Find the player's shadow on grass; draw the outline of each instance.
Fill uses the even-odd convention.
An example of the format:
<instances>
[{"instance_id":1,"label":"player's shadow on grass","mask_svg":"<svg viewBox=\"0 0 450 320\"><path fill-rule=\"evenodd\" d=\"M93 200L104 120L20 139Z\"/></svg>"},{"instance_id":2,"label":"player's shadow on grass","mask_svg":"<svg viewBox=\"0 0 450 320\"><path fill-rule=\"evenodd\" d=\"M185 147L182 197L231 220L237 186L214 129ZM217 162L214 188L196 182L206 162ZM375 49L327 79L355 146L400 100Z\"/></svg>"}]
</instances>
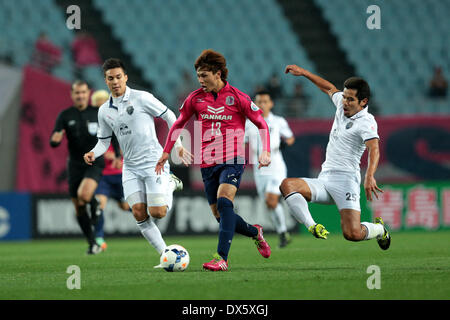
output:
<instances>
[{"instance_id":1,"label":"player's shadow on grass","mask_svg":"<svg viewBox=\"0 0 450 320\"><path fill-rule=\"evenodd\" d=\"M335 267L307 266L296 266L290 265L292 266L283 266L282 268L275 266L266 267L266 266L247 268L238 267L233 270L254 271L255 271L256 268L258 271L264 271L277 272L284 271L282 272L291 271L337 271L354 270L358 270L358 268L356 267L343 266L339 267L339 266Z\"/></svg>"},{"instance_id":2,"label":"player's shadow on grass","mask_svg":"<svg viewBox=\"0 0 450 320\"><path fill-rule=\"evenodd\" d=\"M360 269L356 267L321 267L289 266L285 266L281 269L275 266L266 267L264 266L248 268L246 267L237 267L230 267L228 272L255 272L255 270L266 272L264 271L271 272L278 272L283 271L281 272L300 271L335 271L356 270ZM200 269L195 268L190 268L189 271L191 273L215 273L212 271L204 270L200 268Z\"/></svg>"}]
</instances>

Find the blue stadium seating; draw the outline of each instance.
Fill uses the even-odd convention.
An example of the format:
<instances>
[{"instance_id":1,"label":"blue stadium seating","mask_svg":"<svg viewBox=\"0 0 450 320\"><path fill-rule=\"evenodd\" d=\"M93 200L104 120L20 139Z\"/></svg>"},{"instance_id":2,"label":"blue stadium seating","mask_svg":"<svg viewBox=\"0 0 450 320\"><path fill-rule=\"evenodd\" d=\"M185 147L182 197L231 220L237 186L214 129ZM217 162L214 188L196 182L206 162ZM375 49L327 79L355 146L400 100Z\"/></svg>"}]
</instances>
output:
<instances>
[{"instance_id":1,"label":"blue stadium seating","mask_svg":"<svg viewBox=\"0 0 450 320\"><path fill-rule=\"evenodd\" d=\"M250 94L257 85L266 82L274 72L281 78L285 94L291 94L297 81L302 83L306 94L310 97L311 105L306 115L312 117L331 117L334 112L333 108L323 107L330 104L328 98L307 81L282 74L285 64L298 63L315 73L315 68L295 35L276 0L249 0L182 0L147 1L137 0L93 0L93 4L102 12L104 22L110 25L115 36L122 41L124 50L129 53L134 64L143 71L144 78L155 84L155 93L171 105L175 103L174 88L180 83L182 71L189 70L194 76L193 63L203 49L212 48L224 53L227 59L231 83ZM416 112L427 113L450 113L450 100L433 101L426 98L427 88L434 66L441 65L446 79L450 79L450 37L449 0L419 0L397 1L367 0L314 0L321 9L340 45L355 68L357 74L368 80L381 113L385 115ZM65 14L53 0L22 0L18 1L0 0L0 58L9 58L13 64L20 67L30 60L34 44L40 32L46 32L52 41L63 49L63 62L53 70L53 74L69 81L74 79L74 67L70 51L74 33L65 27ZM370 30L366 27L367 7L374 4L381 8L381 30ZM82 74L96 87L105 88L100 68L88 68Z\"/></svg>"},{"instance_id":2,"label":"blue stadium seating","mask_svg":"<svg viewBox=\"0 0 450 320\"><path fill-rule=\"evenodd\" d=\"M447 16L450 12L450 1L431 0L427 1L416 0L402 1L358 0L315 0L322 10L341 46L356 69L358 74L368 80L380 108L380 113L384 115L419 112L425 113L444 112L450 113L450 102L449 98L441 102L435 102L426 98L428 83L432 75L433 69L437 64L441 66L447 79L450 75L450 20ZM381 30L369 30L366 26L366 21L369 15L366 11L370 5L379 5L381 14Z\"/></svg>"},{"instance_id":3,"label":"blue stadium seating","mask_svg":"<svg viewBox=\"0 0 450 320\"><path fill-rule=\"evenodd\" d=\"M59 76L67 80L72 80L73 76L72 69L72 60L70 56L70 44L73 38L73 32L65 27L66 25L64 13L53 0L42 0L38 1L28 0L13 1L9 0L0 0L0 42L0 58L10 58L15 66L21 67L29 62L32 54L35 42L41 32L45 32L52 42L58 46L63 50L63 63L54 70L55 75Z\"/></svg>"},{"instance_id":4,"label":"blue stadium seating","mask_svg":"<svg viewBox=\"0 0 450 320\"><path fill-rule=\"evenodd\" d=\"M209 0L184 0L181 5L179 0L151 1L143 2L139 0L94 0L94 5L103 12L104 21L112 25L114 34L123 42L125 50L131 55L134 63L143 70L144 77L155 84L155 91L171 104L175 103L174 89L180 81L183 70L193 71L193 63L202 50L212 48L223 53L227 59L230 83L251 95L256 85L266 82L275 71L281 78L286 93L291 93L298 78L283 75L284 66L289 63L300 63L311 71L315 70L284 16L282 10L275 0L258 0L256 5L254 0L225 0L221 1ZM329 104L328 98L315 88L308 85L304 89L316 104ZM316 116L329 117L328 111L324 113L317 112ZM113 24L120 19L121 25Z\"/></svg>"}]
</instances>

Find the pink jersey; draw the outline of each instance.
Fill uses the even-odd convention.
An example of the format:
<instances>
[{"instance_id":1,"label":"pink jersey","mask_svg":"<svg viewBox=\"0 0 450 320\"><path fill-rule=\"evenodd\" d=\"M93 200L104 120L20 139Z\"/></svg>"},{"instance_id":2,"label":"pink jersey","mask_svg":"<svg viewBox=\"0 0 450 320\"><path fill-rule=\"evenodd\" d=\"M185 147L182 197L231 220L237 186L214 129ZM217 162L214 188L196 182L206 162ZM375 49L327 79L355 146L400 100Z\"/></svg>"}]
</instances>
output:
<instances>
[{"instance_id":1,"label":"pink jersey","mask_svg":"<svg viewBox=\"0 0 450 320\"><path fill-rule=\"evenodd\" d=\"M164 152L170 153L178 134L172 135L175 130L183 128L186 123L194 113L197 119L201 124L201 167L207 167L226 162L238 157L245 159L245 150L243 145L245 132L245 123L247 118L255 124L260 130L262 141L264 151L270 151L270 140L268 127L262 116L262 111L251 101L250 97L228 83L216 94L199 89L191 93L186 99L180 109L180 115L177 120L172 126L169 132L164 149Z\"/></svg>"},{"instance_id":2,"label":"pink jersey","mask_svg":"<svg viewBox=\"0 0 450 320\"><path fill-rule=\"evenodd\" d=\"M112 166L113 161L111 160L107 160L105 157L105 166L102 173L104 175L115 175L122 174L122 169L118 169ZM113 144L111 144L108 149L107 152L111 152L114 153L114 149L112 145ZM123 164L123 160L122 158L122 162Z\"/></svg>"}]
</instances>

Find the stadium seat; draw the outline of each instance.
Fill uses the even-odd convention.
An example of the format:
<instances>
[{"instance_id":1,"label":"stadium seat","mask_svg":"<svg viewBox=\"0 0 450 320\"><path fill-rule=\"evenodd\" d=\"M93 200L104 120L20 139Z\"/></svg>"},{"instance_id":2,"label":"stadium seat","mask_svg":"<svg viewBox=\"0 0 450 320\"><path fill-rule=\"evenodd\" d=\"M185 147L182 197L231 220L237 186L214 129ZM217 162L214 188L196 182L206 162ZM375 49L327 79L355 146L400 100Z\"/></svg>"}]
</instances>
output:
<instances>
[{"instance_id":1,"label":"stadium seat","mask_svg":"<svg viewBox=\"0 0 450 320\"><path fill-rule=\"evenodd\" d=\"M296 36L290 28L281 8L275 0L260 0L256 7L253 0L228 0L224 1L204 0L201 8L197 0L185 0L181 7L178 0L166 0L162 2L146 2L145 10L142 10L142 2L137 0L123 1L112 0L106 5L105 0L94 0L93 4L104 12L105 21L110 24L116 19L115 14L119 13L123 16L121 20L125 26L114 30L118 38L124 42L124 47L138 67L142 69L144 77L153 83L159 95L173 95L173 89L178 83L183 69L192 70L193 61L203 49L211 48L224 53L228 62L231 82L250 95L256 85L267 82L273 71L267 64L274 66L281 74L286 63L304 62L304 66L312 70L313 67ZM291 92L295 82L295 77L286 77L285 90ZM204 24L206 14L211 20L220 20L221 24ZM314 88L308 87L307 94L312 96L321 94ZM225 11L227 19L222 19ZM260 24L262 18L266 23ZM161 74L165 74L162 80Z\"/></svg>"},{"instance_id":2,"label":"stadium seat","mask_svg":"<svg viewBox=\"0 0 450 320\"><path fill-rule=\"evenodd\" d=\"M65 26L64 14L53 0L43 0L39 1L25 0L18 1L0 0L0 21L1 33L0 40L6 47L0 46L0 58L9 58L15 66L20 67L28 63L33 52L34 45L41 32L45 32L54 44L61 47L65 53L69 54L70 44L73 38L73 33L69 29L60 26ZM55 73L67 76L67 70L72 70L69 68L59 67ZM71 60L65 62L71 64Z\"/></svg>"},{"instance_id":3,"label":"stadium seat","mask_svg":"<svg viewBox=\"0 0 450 320\"><path fill-rule=\"evenodd\" d=\"M450 7L450 2L431 0L426 2L418 0L404 1L379 1L365 0L353 1L349 6L349 0L315 0L316 4L320 7L330 24L331 28L341 47L346 52L350 62L354 65L358 73L367 79L371 85L374 95L380 98L381 114L391 114L397 110L402 113L413 112L418 109L418 98L426 99L424 87L432 76L432 70L435 65L441 65L448 80L450 76L449 60L450 44L448 32L450 28L450 23L447 17ZM373 3L381 7L381 32L372 31L351 20L366 12L367 7ZM391 97L405 101L398 109L394 106L394 110L382 100ZM359 50L355 50L354 43L358 43ZM348 37L349 32L353 37Z\"/></svg>"}]
</instances>

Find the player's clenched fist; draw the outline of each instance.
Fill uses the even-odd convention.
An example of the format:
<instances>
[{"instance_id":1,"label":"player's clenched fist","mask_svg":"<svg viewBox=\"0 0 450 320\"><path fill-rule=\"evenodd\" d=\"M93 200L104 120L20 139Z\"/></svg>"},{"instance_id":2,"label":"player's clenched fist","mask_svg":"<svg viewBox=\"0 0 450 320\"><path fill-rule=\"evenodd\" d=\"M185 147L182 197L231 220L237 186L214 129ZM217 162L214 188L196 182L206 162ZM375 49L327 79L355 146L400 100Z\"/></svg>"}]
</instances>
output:
<instances>
[{"instance_id":1,"label":"player's clenched fist","mask_svg":"<svg viewBox=\"0 0 450 320\"><path fill-rule=\"evenodd\" d=\"M263 151L259 157L258 162L259 160L259 164L258 169L262 168L260 167L265 167L270 165L271 161L270 152L266 151Z\"/></svg>"},{"instance_id":2,"label":"player's clenched fist","mask_svg":"<svg viewBox=\"0 0 450 320\"><path fill-rule=\"evenodd\" d=\"M85 154L84 155L83 157L86 164L91 165L95 161L95 157L94 152L89 152Z\"/></svg>"},{"instance_id":3,"label":"player's clenched fist","mask_svg":"<svg viewBox=\"0 0 450 320\"><path fill-rule=\"evenodd\" d=\"M306 70L296 65L287 65L285 69L285 74L290 73L296 76L304 76L306 74Z\"/></svg>"}]
</instances>

